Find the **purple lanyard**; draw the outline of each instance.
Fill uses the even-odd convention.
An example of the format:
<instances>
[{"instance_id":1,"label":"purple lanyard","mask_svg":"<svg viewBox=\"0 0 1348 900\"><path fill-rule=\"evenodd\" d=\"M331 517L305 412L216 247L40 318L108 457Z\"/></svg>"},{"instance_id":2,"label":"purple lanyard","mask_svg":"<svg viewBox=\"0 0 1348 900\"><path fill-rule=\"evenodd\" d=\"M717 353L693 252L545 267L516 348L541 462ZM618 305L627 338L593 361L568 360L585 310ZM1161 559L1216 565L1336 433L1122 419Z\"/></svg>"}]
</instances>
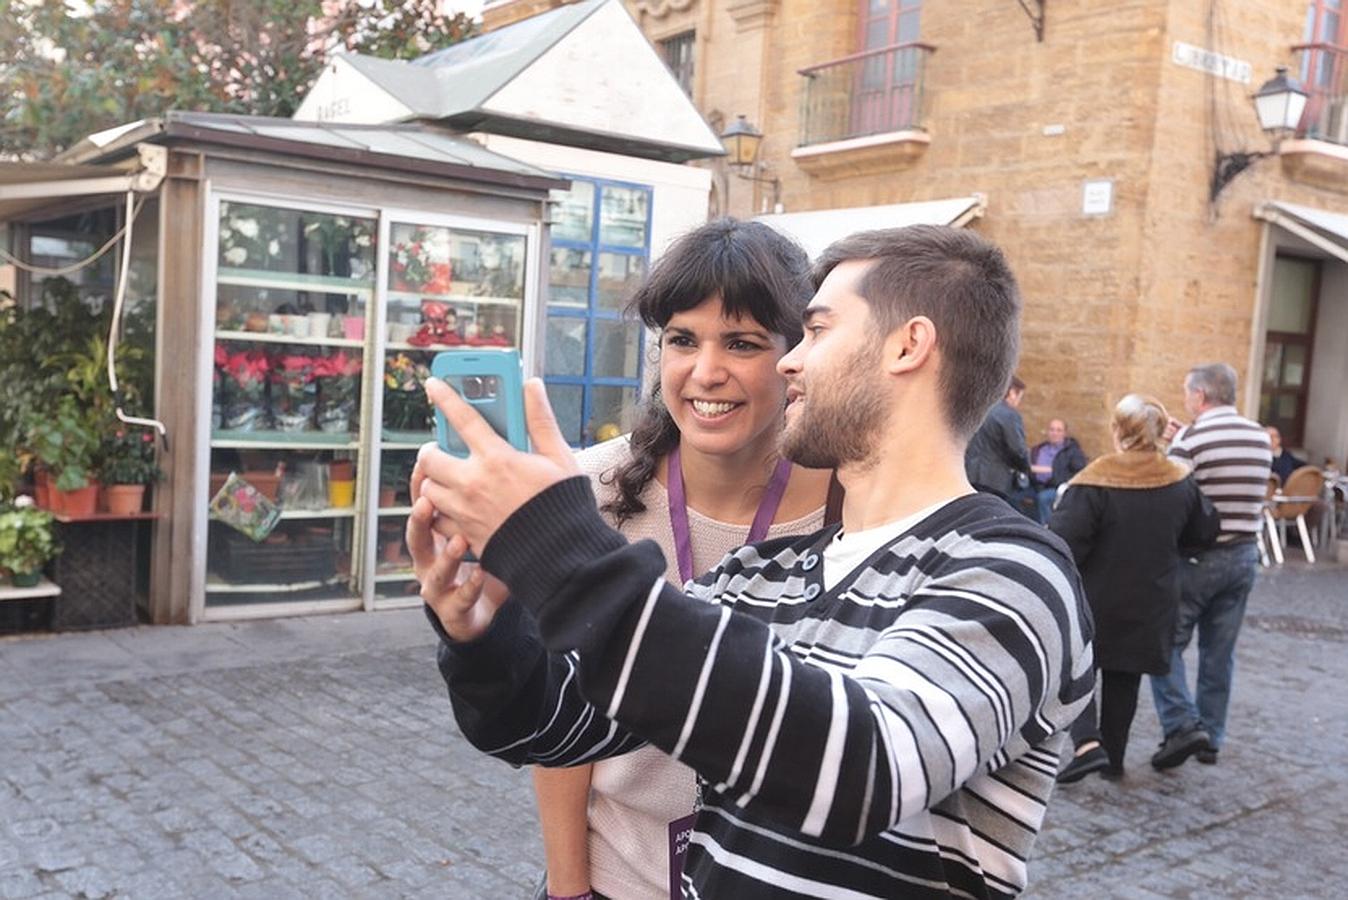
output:
<instances>
[{"instance_id":1,"label":"purple lanyard","mask_svg":"<svg viewBox=\"0 0 1348 900\"><path fill-rule=\"evenodd\" d=\"M685 492L682 474L680 448L676 445L668 457L667 489L671 522L681 578L685 584L694 577L693 555ZM763 540L772 524L790 478L791 462L784 458L779 461L767 486L749 530L746 543L750 544Z\"/></svg>"}]
</instances>

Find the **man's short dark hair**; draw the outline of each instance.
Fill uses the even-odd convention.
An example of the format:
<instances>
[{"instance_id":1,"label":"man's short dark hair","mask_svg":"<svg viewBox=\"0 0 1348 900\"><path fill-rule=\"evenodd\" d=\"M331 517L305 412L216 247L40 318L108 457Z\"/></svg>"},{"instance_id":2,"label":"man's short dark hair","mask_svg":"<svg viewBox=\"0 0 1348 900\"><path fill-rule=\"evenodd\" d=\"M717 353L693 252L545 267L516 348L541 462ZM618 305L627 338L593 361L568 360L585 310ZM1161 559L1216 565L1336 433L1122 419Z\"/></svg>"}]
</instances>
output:
<instances>
[{"instance_id":1,"label":"man's short dark hair","mask_svg":"<svg viewBox=\"0 0 1348 900\"><path fill-rule=\"evenodd\" d=\"M1017 376L1013 375L1010 380L1008 391L1012 391L1023 392L1026 388L1026 383Z\"/></svg>"},{"instance_id":2,"label":"man's short dark hair","mask_svg":"<svg viewBox=\"0 0 1348 900\"><path fill-rule=\"evenodd\" d=\"M884 336L915 316L926 315L935 325L941 358L939 385L950 429L964 439L975 431L991 407L1005 396L1018 357L1021 300L1016 280L999 248L971 231L943 226L918 225L901 228L861 232L835 242L822 253L814 268L816 286L840 263L851 260L875 260L856 288Z\"/></svg>"}]
</instances>

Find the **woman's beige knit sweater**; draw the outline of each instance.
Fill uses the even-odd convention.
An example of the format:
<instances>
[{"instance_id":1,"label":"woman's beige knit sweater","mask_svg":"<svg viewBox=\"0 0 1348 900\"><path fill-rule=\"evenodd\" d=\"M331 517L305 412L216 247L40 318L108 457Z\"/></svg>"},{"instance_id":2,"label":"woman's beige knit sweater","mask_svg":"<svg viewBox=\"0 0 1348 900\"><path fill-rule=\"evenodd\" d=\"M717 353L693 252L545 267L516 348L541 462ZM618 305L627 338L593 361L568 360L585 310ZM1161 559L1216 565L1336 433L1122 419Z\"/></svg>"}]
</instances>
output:
<instances>
[{"instance_id":1,"label":"woman's beige knit sweater","mask_svg":"<svg viewBox=\"0 0 1348 900\"><path fill-rule=\"evenodd\" d=\"M588 809L591 888L616 900L665 900L668 896L668 823L692 813L695 801L695 780L692 771L650 746L625 755L595 763ZM620 530L632 542L650 538L662 547L667 563L666 579L677 585L680 581L665 487L652 478L641 496L647 510L628 519ZM695 575L711 569L730 551L745 544L749 526L721 523L688 509ZM617 493L605 475L631 457L626 436L584 450L577 458L589 478L601 506ZM813 532L824 526L824 507L804 517L771 525L768 538Z\"/></svg>"}]
</instances>

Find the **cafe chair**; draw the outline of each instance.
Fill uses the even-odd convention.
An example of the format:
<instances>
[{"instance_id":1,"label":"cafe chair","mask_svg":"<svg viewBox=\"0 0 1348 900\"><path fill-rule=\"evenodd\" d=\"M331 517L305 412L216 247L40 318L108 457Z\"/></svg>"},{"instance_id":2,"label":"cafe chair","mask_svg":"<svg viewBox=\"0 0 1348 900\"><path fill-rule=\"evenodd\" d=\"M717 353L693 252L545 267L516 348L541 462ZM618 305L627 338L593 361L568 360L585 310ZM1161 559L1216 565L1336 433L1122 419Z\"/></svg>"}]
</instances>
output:
<instances>
[{"instance_id":1,"label":"cafe chair","mask_svg":"<svg viewBox=\"0 0 1348 900\"><path fill-rule=\"evenodd\" d=\"M1273 496L1272 516L1278 523L1280 544L1286 548L1287 522L1295 522L1302 547L1308 562L1314 564L1316 560L1310 533L1306 521L1306 515L1321 498L1325 482L1324 473L1317 467L1308 465L1297 469L1289 475L1281 491Z\"/></svg>"}]
</instances>

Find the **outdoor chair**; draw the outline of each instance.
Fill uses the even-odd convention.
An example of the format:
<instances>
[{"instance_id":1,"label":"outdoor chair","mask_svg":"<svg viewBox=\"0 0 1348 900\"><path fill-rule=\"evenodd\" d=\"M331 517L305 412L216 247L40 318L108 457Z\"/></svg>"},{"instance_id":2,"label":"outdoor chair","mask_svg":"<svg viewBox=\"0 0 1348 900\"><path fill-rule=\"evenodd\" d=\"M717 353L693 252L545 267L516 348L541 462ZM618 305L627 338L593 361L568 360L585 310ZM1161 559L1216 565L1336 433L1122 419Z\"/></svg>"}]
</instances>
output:
<instances>
[{"instance_id":1,"label":"outdoor chair","mask_svg":"<svg viewBox=\"0 0 1348 900\"><path fill-rule=\"evenodd\" d=\"M1275 499L1281 488L1281 477L1274 473L1269 473L1264 502L1260 512L1260 526L1256 536L1261 564L1266 567L1271 564L1270 559L1280 565L1284 563L1284 556L1275 518L1272 511L1275 504Z\"/></svg>"},{"instance_id":2,"label":"outdoor chair","mask_svg":"<svg viewBox=\"0 0 1348 900\"><path fill-rule=\"evenodd\" d=\"M1324 474L1318 467L1309 465L1297 469L1288 477L1281 492L1273 496L1272 516L1278 522L1280 544L1285 548L1287 524L1290 520L1295 522L1302 547L1308 562L1314 564L1316 560L1309 529L1306 522L1306 514L1321 500L1325 482Z\"/></svg>"}]
</instances>

